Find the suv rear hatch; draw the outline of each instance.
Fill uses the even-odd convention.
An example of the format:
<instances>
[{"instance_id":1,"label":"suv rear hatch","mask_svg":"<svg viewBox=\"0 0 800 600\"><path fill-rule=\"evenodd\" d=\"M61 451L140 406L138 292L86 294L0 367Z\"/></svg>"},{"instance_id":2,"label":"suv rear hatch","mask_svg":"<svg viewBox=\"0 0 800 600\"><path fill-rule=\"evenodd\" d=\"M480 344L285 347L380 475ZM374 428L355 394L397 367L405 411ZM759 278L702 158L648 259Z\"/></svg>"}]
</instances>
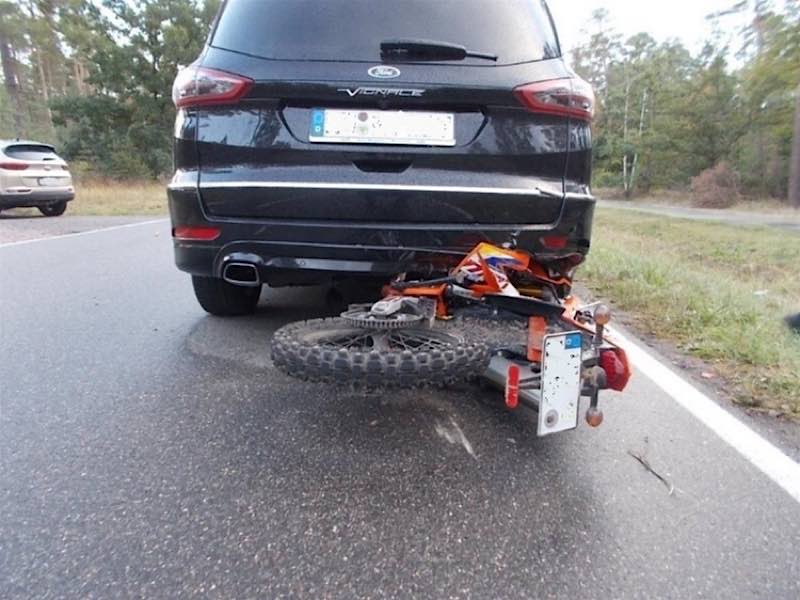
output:
<instances>
[{"instance_id":1,"label":"suv rear hatch","mask_svg":"<svg viewBox=\"0 0 800 600\"><path fill-rule=\"evenodd\" d=\"M43 187L48 188L58 188L71 186L71 177L64 163L55 152L53 147L46 144L24 142L9 144L3 148L0 157L0 167L4 174L3 186L12 191L19 192ZM11 160L3 160L3 156L4 156Z\"/></svg>"},{"instance_id":2,"label":"suv rear hatch","mask_svg":"<svg viewBox=\"0 0 800 600\"><path fill-rule=\"evenodd\" d=\"M229 218L424 224L548 224L557 222L562 210L569 141L569 117L557 111L531 112L521 101L519 86L544 81L569 90L570 74L560 59L557 40L545 4L539 0L513 0L487 8L482 0L329 0L260 1L229 0L222 12L209 47L193 75L195 84L203 78L232 77L232 96L191 105L196 112L200 194L206 211L211 218ZM381 54L381 42L398 38L439 40L498 57L496 61L472 56L459 60L389 60ZM395 137L374 139L376 130ZM412 134L426 139L398 139Z\"/></svg>"}]
</instances>

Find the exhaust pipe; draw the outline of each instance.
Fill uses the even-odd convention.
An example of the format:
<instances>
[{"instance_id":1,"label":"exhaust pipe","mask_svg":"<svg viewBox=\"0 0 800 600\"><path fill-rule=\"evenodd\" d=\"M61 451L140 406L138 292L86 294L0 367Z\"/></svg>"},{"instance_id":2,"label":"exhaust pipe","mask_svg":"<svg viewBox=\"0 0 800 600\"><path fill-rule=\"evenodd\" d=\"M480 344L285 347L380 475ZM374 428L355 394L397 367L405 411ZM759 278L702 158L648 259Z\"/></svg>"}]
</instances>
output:
<instances>
[{"instance_id":1,"label":"exhaust pipe","mask_svg":"<svg viewBox=\"0 0 800 600\"><path fill-rule=\"evenodd\" d=\"M223 272L223 280L234 285L246 287L257 287L261 285L261 279L257 268L254 264L239 262L231 262L225 265Z\"/></svg>"}]
</instances>

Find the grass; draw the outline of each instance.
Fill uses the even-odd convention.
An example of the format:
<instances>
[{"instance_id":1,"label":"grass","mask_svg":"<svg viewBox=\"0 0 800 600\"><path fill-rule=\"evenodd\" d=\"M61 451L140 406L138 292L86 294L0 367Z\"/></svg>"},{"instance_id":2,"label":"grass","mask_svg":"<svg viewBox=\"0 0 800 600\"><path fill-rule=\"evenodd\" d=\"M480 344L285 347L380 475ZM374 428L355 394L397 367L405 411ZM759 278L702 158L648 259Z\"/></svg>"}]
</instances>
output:
<instances>
[{"instance_id":1,"label":"grass","mask_svg":"<svg viewBox=\"0 0 800 600\"><path fill-rule=\"evenodd\" d=\"M597 294L610 299L627 313L639 331L671 342L683 351L709 362L732 390L737 402L750 407L775 410L800 420L800 336L790 332L783 322L785 316L800 309L800 236L772 229L744 228L640 214L622 210L600 209L596 218L595 242L589 261L580 273L580 279Z\"/></svg>"},{"instance_id":2,"label":"grass","mask_svg":"<svg viewBox=\"0 0 800 600\"><path fill-rule=\"evenodd\" d=\"M114 183L94 181L76 182L76 199L71 203L67 214L74 215L116 216L129 215L162 215L167 214L166 185L158 182L130 183Z\"/></svg>"}]
</instances>

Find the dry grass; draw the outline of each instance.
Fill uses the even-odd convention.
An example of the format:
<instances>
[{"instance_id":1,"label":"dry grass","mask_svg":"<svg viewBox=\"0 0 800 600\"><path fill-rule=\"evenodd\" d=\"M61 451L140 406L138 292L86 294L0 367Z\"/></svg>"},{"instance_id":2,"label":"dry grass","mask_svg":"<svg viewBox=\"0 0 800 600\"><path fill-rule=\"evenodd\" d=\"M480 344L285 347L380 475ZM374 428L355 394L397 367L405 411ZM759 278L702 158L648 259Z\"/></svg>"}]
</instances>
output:
<instances>
[{"instance_id":1,"label":"dry grass","mask_svg":"<svg viewBox=\"0 0 800 600\"><path fill-rule=\"evenodd\" d=\"M76 215L116 216L129 215L163 215L167 213L166 185L158 182L132 183L88 181L76 183L76 199L71 203L67 214Z\"/></svg>"},{"instance_id":2,"label":"dry grass","mask_svg":"<svg viewBox=\"0 0 800 600\"><path fill-rule=\"evenodd\" d=\"M748 406L779 411L800 419L800 336L790 332L783 322L785 316L800 309L800 236L773 229L745 228L683 220L603 208L596 217L595 244L589 261L581 273L582 280L598 294L614 300L619 307L628 312L641 331L672 342L682 350L709 362L733 388L737 401Z\"/></svg>"}]
</instances>

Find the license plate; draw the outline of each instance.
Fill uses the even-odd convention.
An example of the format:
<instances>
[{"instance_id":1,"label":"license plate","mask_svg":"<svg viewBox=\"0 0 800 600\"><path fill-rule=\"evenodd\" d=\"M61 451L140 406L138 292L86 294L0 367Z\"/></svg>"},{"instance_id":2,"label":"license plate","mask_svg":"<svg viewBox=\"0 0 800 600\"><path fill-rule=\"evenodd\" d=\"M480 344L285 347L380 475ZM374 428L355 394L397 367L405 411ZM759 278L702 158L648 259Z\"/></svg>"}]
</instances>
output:
<instances>
[{"instance_id":1,"label":"license plate","mask_svg":"<svg viewBox=\"0 0 800 600\"><path fill-rule=\"evenodd\" d=\"M40 186L45 187L62 187L66 185L66 178L47 177L39 178L38 182Z\"/></svg>"},{"instance_id":2,"label":"license plate","mask_svg":"<svg viewBox=\"0 0 800 600\"><path fill-rule=\"evenodd\" d=\"M578 426L578 416L581 391L582 349L582 335L579 331L546 336L544 341L540 408L539 412L538 435L545 436L574 429Z\"/></svg>"},{"instance_id":3,"label":"license plate","mask_svg":"<svg viewBox=\"0 0 800 600\"><path fill-rule=\"evenodd\" d=\"M312 113L309 140L318 143L384 144L403 145L438 146L455 147L454 113L407 111L320 109L314 109Z\"/></svg>"}]
</instances>

